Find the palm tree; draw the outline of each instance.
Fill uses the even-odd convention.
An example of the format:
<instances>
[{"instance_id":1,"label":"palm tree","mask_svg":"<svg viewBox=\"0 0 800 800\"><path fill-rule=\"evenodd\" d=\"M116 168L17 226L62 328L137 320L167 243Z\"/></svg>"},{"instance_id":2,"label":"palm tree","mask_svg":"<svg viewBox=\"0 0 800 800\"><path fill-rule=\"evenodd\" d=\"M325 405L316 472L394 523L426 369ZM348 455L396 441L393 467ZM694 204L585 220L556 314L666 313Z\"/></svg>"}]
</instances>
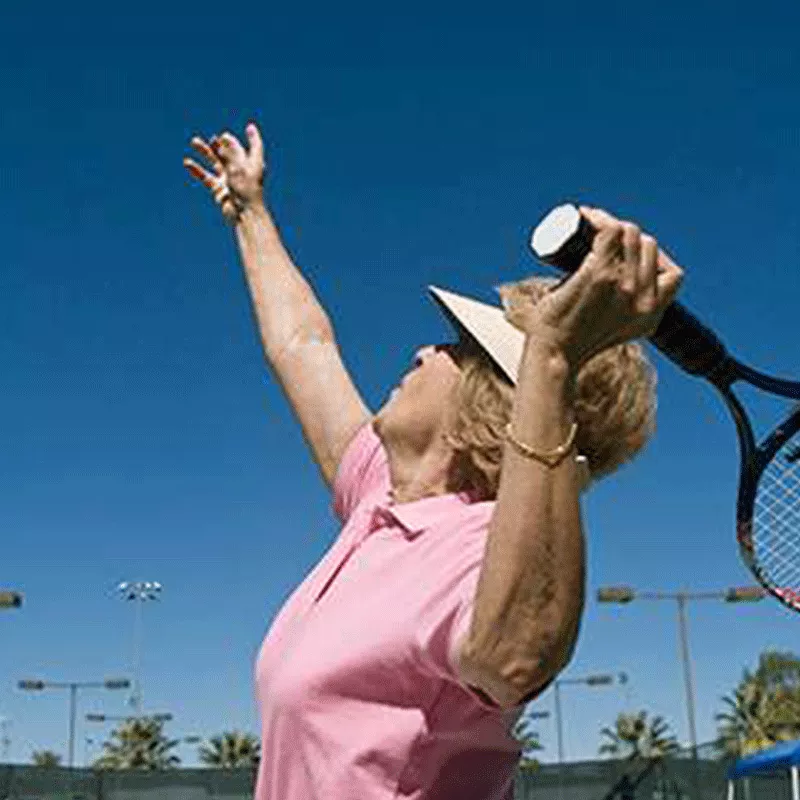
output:
<instances>
[{"instance_id":1,"label":"palm tree","mask_svg":"<svg viewBox=\"0 0 800 800\"><path fill-rule=\"evenodd\" d=\"M600 744L599 753L626 760L633 760L639 758L646 760L656 760L661 759L679 749L676 739L669 732L669 724L659 715L648 721L646 711L642 710L636 713L620 713L616 719L614 730L606 727L601 730L601 735L606 737L607 741Z\"/></svg>"},{"instance_id":2,"label":"palm tree","mask_svg":"<svg viewBox=\"0 0 800 800\"><path fill-rule=\"evenodd\" d=\"M722 700L730 710L716 714L716 719L719 723L717 745L719 750L726 755L737 757L760 751L772 745L774 741L768 734L770 710L769 696L763 685L752 676L748 676L734 691L732 696L724 696Z\"/></svg>"},{"instance_id":3,"label":"palm tree","mask_svg":"<svg viewBox=\"0 0 800 800\"><path fill-rule=\"evenodd\" d=\"M737 757L765 749L780 741L792 740L800 737L800 660L790 653L766 651L759 657L759 665L754 674L745 669L742 680L732 694L721 698L728 710L717 714L718 730L717 748L724 755Z\"/></svg>"},{"instance_id":4,"label":"palm tree","mask_svg":"<svg viewBox=\"0 0 800 800\"><path fill-rule=\"evenodd\" d=\"M791 652L782 652L769 650L763 652L759 658L759 664L756 671L756 677L762 680L766 687L771 691L778 689L795 690L800 689L800 659Z\"/></svg>"},{"instance_id":5,"label":"palm tree","mask_svg":"<svg viewBox=\"0 0 800 800\"><path fill-rule=\"evenodd\" d=\"M532 720L523 715L517 721L512 732L512 736L519 741L523 748L521 758L518 764L518 768L523 771L534 771L539 768L540 764L537 758L533 757L532 753L539 751L544 749L539 740L539 733L532 729Z\"/></svg>"},{"instance_id":6,"label":"palm tree","mask_svg":"<svg viewBox=\"0 0 800 800\"><path fill-rule=\"evenodd\" d=\"M229 768L256 766L260 757L260 744L257 737L234 730L210 739L210 747L203 745L199 748L199 757L201 762L210 766Z\"/></svg>"},{"instance_id":7,"label":"palm tree","mask_svg":"<svg viewBox=\"0 0 800 800\"><path fill-rule=\"evenodd\" d=\"M100 769L118 770L133 769L151 770L166 769L176 766L180 763L180 759L169 751L179 744L178 740L168 740L163 733L163 723L159 719L145 718L129 718L111 733L111 740L103 744L104 754L95 761L94 767Z\"/></svg>"},{"instance_id":8,"label":"palm tree","mask_svg":"<svg viewBox=\"0 0 800 800\"><path fill-rule=\"evenodd\" d=\"M49 750L45 750L41 751L34 751L32 754L32 764L38 767L52 768L60 766L62 760L61 756Z\"/></svg>"},{"instance_id":9,"label":"palm tree","mask_svg":"<svg viewBox=\"0 0 800 800\"><path fill-rule=\"evenodd\" d=\"M601 734L608 740L600 745L599 752L623 760L629 765L643 759L648 765L648 772L657 766L659 773L659 790L662 796L666 793L666 787L663 761L665 757L677 751L679 746L675 737L669 731L669 724L660 716L655 716L648 722L646 710L642 710L636 713L619 713L613 730L607 727L601 730ZM626 771L623 780L630 781Z\"/></svg>"}]
</instances>

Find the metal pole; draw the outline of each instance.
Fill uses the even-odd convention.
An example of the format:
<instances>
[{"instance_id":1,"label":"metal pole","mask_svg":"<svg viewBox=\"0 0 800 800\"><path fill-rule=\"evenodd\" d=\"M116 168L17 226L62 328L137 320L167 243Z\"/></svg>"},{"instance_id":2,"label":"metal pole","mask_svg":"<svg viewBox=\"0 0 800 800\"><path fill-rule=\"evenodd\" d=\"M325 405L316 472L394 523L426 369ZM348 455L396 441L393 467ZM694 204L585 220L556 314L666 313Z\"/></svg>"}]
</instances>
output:
<instances>
[{"instance_id":1,"label":"metal pole","mask_svg":"<svg viewBox=\"0 0 800 800\"><path fill-rule=\"evenodd\" d=\"M140 711L142 699L141 694L141 683L140 679L141 661L142 617L142 612L143 598L139 592L134 600L135 606L134 633L134 688L131 700L131 704L138 715Z\"/></svg>"},{"instance_id":2,"label":"metal pole","mask_svg":"<svg viewBox=\"0 0 800 800\"><path fill-rule=\"evenodd\" d=\"M9 733L10 720L5 717L0 717L0 745L2 748L2 762L7 763L11 739Z\"/></svg>"},{"instance_id":3,"label":"metal pole","mask_svg":"<svg viewBox=\"0 0 800 800\"><path fill-rule=\"evenodd\" d=\"M694 800L700 800L697 742L695 718L694 690L688 641L686 610L687 595L681 592L676 595L678 611L679 635L682 657L686 695L687 711L693 767L693 788Z\"/></svg>"},{"instance_id":4,"label":"metal pole","mask_svg":"<svg viewBox=\"0 0 800 800\"><path fill-rule=\"evenodd\" d=\"M680 643L682 656L686 695L688 723L692 750L696 754L697 743L694 702L694 691L688 642L686 612L686 603L687 599L684 594L678 594L677 598Z\"/></svg>"},{"instance_id":5,"label":"metal pole","mask_svg":"<svg viewBox=\"0 0 800 800\"><path fill-rule=\"evenodd\" d=\"M557 731L558 755L558 793L560 799L563 795L563 763L564 755L562 719L560 697L559 681L557 679L554 683L555 705L555 711Z\"/></svg>"},{"instance_id":6,"label":"metal pole","mask_svg":"<svg viewBox=\"0 0 800 800\"><path fill-rule=\"evenodd\" d=\"M563 733L560 698L559 681L554 682L555 702L555 712L557 728L558 757L559 763L563 762Z\"/></svg>"},{"instance_id":7,"label":"metal pole","mask_svg":"<svg viewBox=\"0 0 800 800\"><path fill-rule=\"evenodd\" d=\"M77 691L78 685L75 683L69 683L70 693L70 714L69 733L68 756L68 766L71 768L74 764L74 746L75 734L76 712L76 707Z\"/></svg>"}]
</instances>

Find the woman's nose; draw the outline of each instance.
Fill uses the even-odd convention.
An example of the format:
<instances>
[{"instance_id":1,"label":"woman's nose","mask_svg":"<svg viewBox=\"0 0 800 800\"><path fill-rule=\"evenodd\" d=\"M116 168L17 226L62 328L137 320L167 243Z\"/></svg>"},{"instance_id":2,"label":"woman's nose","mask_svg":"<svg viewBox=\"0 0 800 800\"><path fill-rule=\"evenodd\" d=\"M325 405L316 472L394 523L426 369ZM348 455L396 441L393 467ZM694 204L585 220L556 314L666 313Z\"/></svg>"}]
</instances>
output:
<instances>
[{"instance_id":1,"label":"woman's nose","mask_svg":"<svg viewBox=\"0 0 800 800\"><path fill-rule=\"evenodd\" d=\"M425 359L435 351L435 347L431 345L421 348L417 353L417 358L421 360Z\"/></svg>"}]
</instances>

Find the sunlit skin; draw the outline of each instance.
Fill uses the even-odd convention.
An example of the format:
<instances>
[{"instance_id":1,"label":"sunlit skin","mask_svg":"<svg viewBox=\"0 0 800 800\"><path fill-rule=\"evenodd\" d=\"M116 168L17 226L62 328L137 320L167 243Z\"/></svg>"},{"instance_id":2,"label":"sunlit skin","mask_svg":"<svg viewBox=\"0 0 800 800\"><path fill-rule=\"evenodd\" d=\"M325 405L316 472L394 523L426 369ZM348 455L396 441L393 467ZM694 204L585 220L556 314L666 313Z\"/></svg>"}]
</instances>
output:
<instances>
[{"instance_id":1,"label":"sunlit skin","mask_svg":"<svg viewBox=\"0 0 800 800\"><path fill-rule=\"evenodd\" d=\"M455 393L460 380L461 371L448 346L425 346L416 353L413 369L404 376L373 420L373 428L382 441L388 455L394 501L398 503L411 502L423 497L446 493L447 474L453 451L444 436L448 428L455 405Z\"/></svg>"}]
</instances>

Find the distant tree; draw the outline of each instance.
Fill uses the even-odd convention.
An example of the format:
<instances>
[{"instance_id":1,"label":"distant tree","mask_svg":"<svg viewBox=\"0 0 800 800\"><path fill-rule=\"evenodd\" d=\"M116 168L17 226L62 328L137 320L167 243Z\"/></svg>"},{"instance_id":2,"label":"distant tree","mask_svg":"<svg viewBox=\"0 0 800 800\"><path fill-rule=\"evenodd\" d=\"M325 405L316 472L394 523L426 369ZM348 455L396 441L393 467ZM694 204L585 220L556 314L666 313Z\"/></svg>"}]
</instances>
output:
<instances>
[{"instance_id":1,"label":"distant tree","mask_svg":"<svg viewBox=\"0 0 800 800\"><path fill-rule=\"evenodd\" d=\"M599 748L599 753L625 760L641 759L646 760L656 760L661 759L679 749L676 738L671 734L669 724L660 716L655 716L649 721L647 711L643 710L636 713L619 713L613 728L604 727L601 731L601 736L605 737Z\"/></svg>"},{"instance_id":2,"label":"distant tree","mask_svg":"<svg viewBox=\"0 0 800 800\"><path fill-rule=\"evenodd\" d=\"M42 751L34 751L32 754L32 760L33 766L51 768L60 766L62 760L62 756L50 750L44 750Z\"/></svg>"},{"instance_id":3,"label":"distant tree","mask_svg":"<svg viewBox=\"0 0 800 800\"><path fill-rule=\"evenodd\" d=\"M532 728L533 720L523 714L517 721L512 732L512 736L522 745L522 753L520 761L518 763L518 768L523 771L536 771L540 766L540 761L531 754L544 749L539 738L539 733Z\"/></svg>"},{"instance_id":4,"label":"distant tree","mask_svg":"<svg viewBox=\"0 0 800 800\"><path fill-rule=\"evenodd\" d=\"M260 757L260 744L257 737L234 730L209 739L209 746L202 744L198 751L200 761L206 765L224 768L235 768L253 766L257 765Z\"/></svg>"},{"instance_id":5,"label":"distant tree","mask_svg":"<svg viewBox=\"0 0 800 800\"><path fill-rule=\"evenodd\" d=\"M179 744L178 740L170 740L163 734L163 723L156 719L144 717L128 719L112 732L110 740L103 743L104 754L97 759L93 765L96 769L123 770L131 769L150 770L168 769L180 765L180 759L170 751Z\"/></svg>"},{"instance_id":6,"label":"distant tree","mask_svg":"<svg viewBox=\"0 0 800 800\"><path fill-rule=\"evenodd\" d=\"M760 655L757 669L752 673L746 669L739 684L731 694L721 698L727 709L717 714L718 730L717 748L722 754L736 757L760 751L778 742L800 738L800 660L791 652L765 651Z\"/></svg>"},{"instance_id":7,"label":"distant tree","mask_svg":"<svg viewBox=\"0 0 800 800\"><path fill-rule=\"evenodd\" d=\"M627 797L635 796L634 785L626 771L633 765L645 761L650 769L657 768L660 796L666 796L666 776L664 770L664 758L680 749L676 739L671 733L669 724L660 716L655 716L649 720L645 709L635 713L619 713L613 728L604 727L601 731L601 736L606 738L599 747L599 754L606 754L625 762L628 766L620 782L619 789L628 792Z\"/></svg>"}]
</instances>

